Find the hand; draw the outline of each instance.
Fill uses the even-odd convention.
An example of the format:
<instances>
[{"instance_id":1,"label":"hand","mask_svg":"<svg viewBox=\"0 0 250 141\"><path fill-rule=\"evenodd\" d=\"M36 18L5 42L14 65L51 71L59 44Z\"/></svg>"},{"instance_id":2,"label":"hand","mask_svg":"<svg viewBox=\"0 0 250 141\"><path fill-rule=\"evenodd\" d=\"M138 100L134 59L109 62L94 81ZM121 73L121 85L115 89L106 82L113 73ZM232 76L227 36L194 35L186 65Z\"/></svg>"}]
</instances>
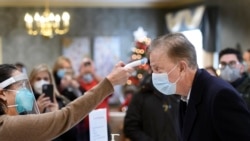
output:
<instances>
[{"instance_id":1,"label":"hand","mask_svg":"<svg viewBox=\"0 0 250 141\"><path fill-rule=\"evenodd\" d=\"M135 70L132 68L124 68L124 66L125 66L123 62L119 62L119 63L115 65L115 67L111 73L107 76L107 79L110 81L113 86L118 85L125 84L130 76L131 76L131 73Z\"/></svg>"},{"instance_id":2,"label":"hand","mask_svg":"<svg viewBox=\"0 0 250 141\"><path fill-rule=\"evenodd\" d=\"M71 86L75 88L79 88L80 86L80 84L74 79L72 79L71 84Z\"/></svg>"},{"instance_id":3,"label":"hand","mask_svg":"<svg viewBox=\"0 0 250 141\"><path fill-rule=\"evenodd\" d=\"M48 106L47 108L50 112L55 111L59 109L59 106L57 102L52 102L54 103L51 102Z\"/></svg>"},{"instance_id":4,"label":"hand","mask_svg":"<svg viewBox=\"0 0 250 141\"><path fill-rule=\"evenodd\" d=\"M40 95L36 102L37 102L38 107L40 112L42 113L45 109L46 108L50 105L51 102L49 97L45 97L45 94L41 94L43 95Z\"/></svg>"},{"instance_id":5,"label":"hand","mask_svg":"<svg viewBox=\"0 0 250 141\"><path fill-rule=\"evenodd\" d=\"M61 80L60 86L62 89L67 87L67 86L71 85L72 77L69 75L65 75Z\"/></svg>"}]
</instances>

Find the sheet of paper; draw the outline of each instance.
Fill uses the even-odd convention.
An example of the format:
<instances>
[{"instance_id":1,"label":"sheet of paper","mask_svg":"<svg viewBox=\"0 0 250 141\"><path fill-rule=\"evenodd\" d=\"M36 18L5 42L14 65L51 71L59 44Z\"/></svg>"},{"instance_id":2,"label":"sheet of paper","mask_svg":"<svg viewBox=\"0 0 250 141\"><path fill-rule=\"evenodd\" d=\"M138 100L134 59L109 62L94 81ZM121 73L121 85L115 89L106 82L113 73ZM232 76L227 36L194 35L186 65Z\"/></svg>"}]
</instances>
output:
<instances>
[{"instance_id":1,"label":"sheet of paper","mask_svg":"<svg viewBox=\"0 0 250 141\"><path fill-rule=\"evenodd\" d=\"M106 111L107 113L106 109L96 109L98 110L93 110L89 115L90 134L90 141L108 141L107 128L107 122Z\"/></svg>"}]
</instances>

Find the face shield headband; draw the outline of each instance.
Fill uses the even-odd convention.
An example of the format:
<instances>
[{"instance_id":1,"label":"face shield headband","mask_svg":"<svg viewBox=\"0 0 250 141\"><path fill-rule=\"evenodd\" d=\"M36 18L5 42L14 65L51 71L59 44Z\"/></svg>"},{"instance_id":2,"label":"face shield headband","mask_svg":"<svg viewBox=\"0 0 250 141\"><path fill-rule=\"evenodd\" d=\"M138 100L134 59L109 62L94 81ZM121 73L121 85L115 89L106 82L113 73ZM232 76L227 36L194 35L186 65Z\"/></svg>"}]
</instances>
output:
<instances>
[{"instance_id":1,"label":"face shield headband","mask_svg":"<svg viewBox=\"0 0 250 141\"><path fill-rule=\"evenodd\" d=\"M16 110L19 115L32 114L37 114L41 113L39 112L35 97L34 96L31 86L28 79L27 75L23 74L18 74L20 75L13 76L9 78L1 83L0 84L0 88L3 89L4 89L7 91L15 92L16 93L15 98L15 104L13 105L9 105L8 108L16 108ZM18 84L18 88L17 90L9 89L5 89L7 86L8 86L13 84Z\"/></svg>"}]
</instances>

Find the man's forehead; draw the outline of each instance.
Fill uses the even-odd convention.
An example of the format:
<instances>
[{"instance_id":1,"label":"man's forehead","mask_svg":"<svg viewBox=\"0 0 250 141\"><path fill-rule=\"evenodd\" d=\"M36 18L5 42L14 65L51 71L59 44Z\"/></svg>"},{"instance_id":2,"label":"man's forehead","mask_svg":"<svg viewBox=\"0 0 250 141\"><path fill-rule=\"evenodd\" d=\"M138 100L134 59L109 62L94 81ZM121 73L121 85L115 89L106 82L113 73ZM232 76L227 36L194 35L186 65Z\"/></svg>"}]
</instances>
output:
<instances>
[{"instance_id":1,"label":"man's forehead","mask_svg":"<svg viewBox=\"0 0 250 141\"><path fill-rule=\"evenodd\" d=\"M168 57L165 53L165 52L162 51L157 53L155 51L155 54L150 55L150 65L153 67L165 64L171 64L171 59L169 58Z\"/></svg>"},{"instance_id":2,"label":"man's forehead","mask_svg":"<svg viewBox=\"0 0 250 141\"><path fill-rule=\"evenodd\" d=\"M227 61L225 62L234 61L239 61L236 55L234 54L226 54L222 56L221 55L220 61L225 61L223 62Z\"/></svg>"},{"instance_id":3,"label":"man's forehead","mask_svg":"<svg viewBox=\"0 0 250 141\"><path fill-rule=\"evenodd\" d=\"M157 51L153 51L155 52L151 52L149 58L150 56L150 63L156 63L158 61L164 59L162 58L167 56L162 53L163 52Z\"/></svg>"}]
</instances>

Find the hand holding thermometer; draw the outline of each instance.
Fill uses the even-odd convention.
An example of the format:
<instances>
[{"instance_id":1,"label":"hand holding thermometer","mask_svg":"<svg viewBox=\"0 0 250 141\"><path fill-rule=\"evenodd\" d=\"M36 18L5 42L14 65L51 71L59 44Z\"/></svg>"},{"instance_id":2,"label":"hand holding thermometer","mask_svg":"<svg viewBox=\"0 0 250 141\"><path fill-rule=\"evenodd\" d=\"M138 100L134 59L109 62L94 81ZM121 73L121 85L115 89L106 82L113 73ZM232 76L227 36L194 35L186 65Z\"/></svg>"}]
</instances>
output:
<instances>
[{"instance_id":1,"label":"hand holding thermometer","mask_svg":"<svg viewBox=\"0 0 250 141\"><path fill-rule=\"evenodd\" d=\"M146 64L148 61L148 59L146 58L142 58L144 59L137 60L130 63L124 66L125 68L132 67L130 68L136 67L140 65Z\"/></svg>"}]
</instances>

